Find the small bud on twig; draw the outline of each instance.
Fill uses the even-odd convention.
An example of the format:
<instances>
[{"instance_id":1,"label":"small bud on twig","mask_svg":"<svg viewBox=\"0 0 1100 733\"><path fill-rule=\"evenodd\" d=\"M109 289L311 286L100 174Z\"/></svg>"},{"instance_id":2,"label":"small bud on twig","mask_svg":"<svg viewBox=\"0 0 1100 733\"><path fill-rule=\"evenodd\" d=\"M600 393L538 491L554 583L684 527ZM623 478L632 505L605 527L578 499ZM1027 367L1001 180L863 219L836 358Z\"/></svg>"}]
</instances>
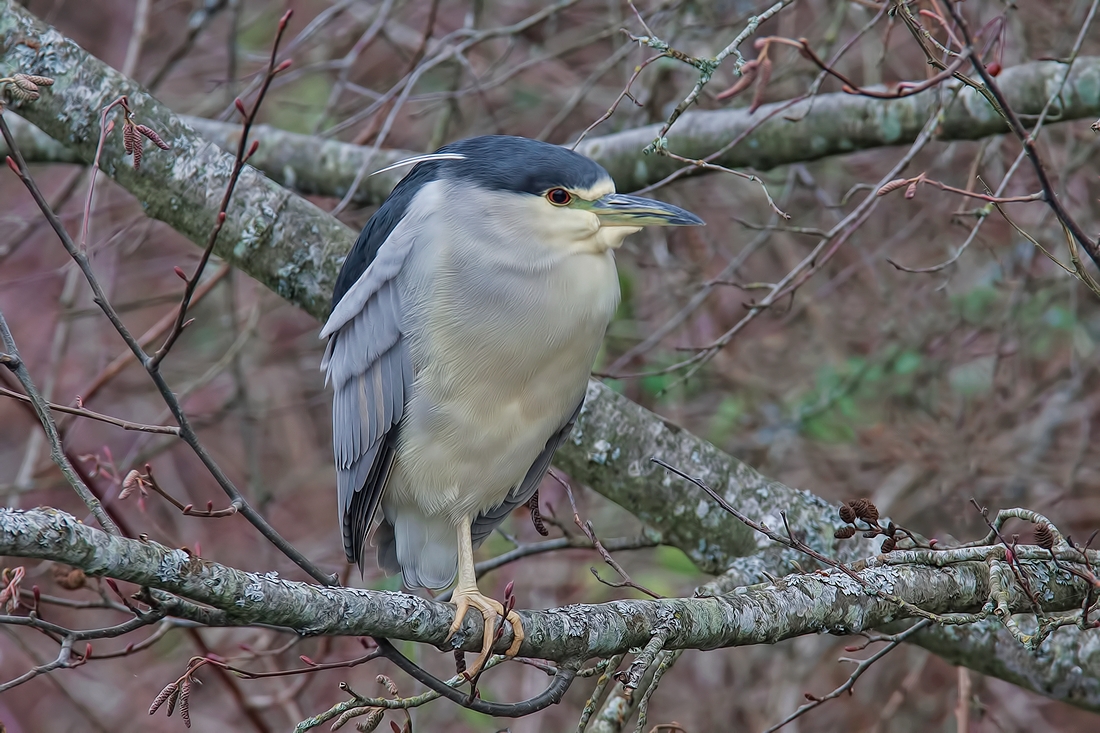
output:
<instances>
[{"instance_id":1,"label":"small bud on twig","mask_svg":"<svg viewBox=\"0 0 1100 733\"><path fill-rule=\"evenodd\" d=\"M881 186L876 193L877 196L883 196L909 184L909 179L900 178L902 179L895 179Z\"/></svg>"}]
</instances>

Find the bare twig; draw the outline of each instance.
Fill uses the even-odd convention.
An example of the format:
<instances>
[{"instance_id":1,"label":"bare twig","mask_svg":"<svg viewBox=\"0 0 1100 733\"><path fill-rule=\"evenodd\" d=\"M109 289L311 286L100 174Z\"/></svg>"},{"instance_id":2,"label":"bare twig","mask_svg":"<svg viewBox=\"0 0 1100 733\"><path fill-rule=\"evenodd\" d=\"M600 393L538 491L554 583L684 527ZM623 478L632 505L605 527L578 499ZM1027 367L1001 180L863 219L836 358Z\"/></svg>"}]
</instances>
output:
<instances>
[{"instance_id":1,"label":"bare twig","mask_svg":"<svg viewBox=\"0 0 1100 733\"><path fill-rule=\"evenodd\" d=\"M172 426L150 425L128 421L86 409L71 407L47 402L46 405L50 410L87 418L115 426L125 430L161 434L180 435L179 427ZM14 391L0 387L0 395L33 404L33 399L27 395L20 394Z\"/></svg>"},{"instance_id":2,"label":"bare twig","mask_svg":"<svg viewBox=\"0 0 1100 733\"><path fill-rule=\"evenodd\" d=\"M887 642L885 646L867 659L861 660L843 658L839 661L853 663L857 665L846 681L831 692L821 697L811 696L808 692L805 696L811 700L774 725L764 730L763 733L773 733L828 701L839 697L844 694L852 691L857 680L873 665L891 652L898 646L912 636L931 625L933 621L922 619L905 631L895 635L879 637L873 640Z\"/></svg>"},{"instance_id":3,"label":"bare twig","mask_svg":"<svg viewBox=\"0 0 1100 733\"><path fill-rule=\"evenodd\" d=\"M60 437L50 411L49 405L38 390L21 358L13 336L2 313L0 313L0 339L5 353L0 354L0 368L6 368L14 374L21 384L27 396L27 400L33 407L47 435L52 459L88 509L104 529L111 534L119 534L119 529L103 507L99 500L79 476L63 450ZM0 114L0 128L7 138L9 134L2 114ZM9 139L10 149L18 155L17 150Z\"/></svg>"},{"instance_id":4,"label":"bare twig","mask_svg":"<svg viewBox=\"0 0 1100 733\"><path fill-rule=\"evenodd\" d=\"M1100 244L1087 235L1079 224L1065 208L1059 199L1038 151L1034 135L1027 132L1019 118L1008 104L1006 97L985 65L978 58L971 56L972 65L996 100L1011 130L1021 143L1028 158L1032 164L1048 205L1062 224L1070 231L1076 240L1097 266L1100 266ZM958 9L953 3L947 2L947 7L957 25L968 52L972 49L973 43L969 28ZM1079 37L1083 37L1097 11L1097 3L1093 2ZM1067 65L1067 76L1070 69Z\"/></svg>"}]
</instances>

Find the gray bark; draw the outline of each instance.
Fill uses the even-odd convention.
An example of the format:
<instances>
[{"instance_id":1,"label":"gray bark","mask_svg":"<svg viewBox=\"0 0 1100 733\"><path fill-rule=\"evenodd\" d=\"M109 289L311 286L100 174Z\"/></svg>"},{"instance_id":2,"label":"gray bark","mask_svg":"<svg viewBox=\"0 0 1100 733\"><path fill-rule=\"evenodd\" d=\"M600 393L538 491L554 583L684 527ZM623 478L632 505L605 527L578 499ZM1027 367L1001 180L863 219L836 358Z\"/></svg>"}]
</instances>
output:
<instances>
[{"instance_id":1,"label":"gray bark","mask_svg":"<svg viewBox=\"0 0 1100 733\"><path fill-rule=\"evenodd\" d=\"M806 634L849 634L913 616L894 601L871 594L868 586L936 614L978 610L991 595L990 566L982 560L961 561L946 568L889 563L889 558L872 558L857 570L862 583L837 570L788 576L772 584L743 587L730 594L686 599L625 600L599 604L580 604L543 611L519 611L526 634L519 655L572 663L615 655L646 645L656 632L665 636L664 649L706 649L774 642ZM231 626L261 623L288 628L305 635L379 636L431 644L443 648L455 607L403 593L319 586L236 569L152 542L109 535L57 510L1 510L0 515L0 555L52 560L78 567L91 575L109 577L169 592L217 610L201 614L204 624ZM1023 561L1032 587L1048 612L1071 611L1079 606L1087 584L1043 561ZM467 651L479 650L482 625L472 611L455 642ZM1014 613L1030 610L1030 600L1013 584L1007 601ZM496 647L502 653L511 640L509 630Z\"/></svg>"},{"instance_id":2,"label":"gray bark","mask_svg":"<svg viewBox=\"0 0 1100 733\"><path fill-rule=\"evenodd\" d=\"M754 168L759 170L873 148L911 143L934 110L939 90L934 89L900 99L886 100L839 93L821 94L811 100L799 102L762 123L750 136L712 162L731 168ZM416 153L392 149L380 150L371 158L371 148L284 131L265 124L252 129L261 146L250 162L274 181L303 194L343 197L363 167L378 169ZM584 140L576 150L601 163L613 176L620 191L635 190L657 182L683 165L659 155L643 156L640 151L659 133L660 124ZM745 109L690 112L682 116L668 136L670 150L689 158L703 158L715 152L786 103L765 104L752 115ZM1024 115L1038 115L1064 73L1063 64L1042 60L1007 69L997 78L1016 111ZM942 141L969 140L1009 132L1004 121L980 94L967 86L949 108L936 138ZM1063 90L1058 123L1100 116L1100 57L1078 58ZM33 126L19 121L12 124L28 162L80 162L83 152L70 150ZM237 147L240 125L188 116L179 117L203 137L229 152ZM363 179L351 201L360 204L379 204L407 171L399 170Z\"/></svg>"},{"instance_id":3,"label":"gray bark","mask_svg":"<svg viewBox=\"0 0 1100 733\"><path fill-rule=\"evenodd\" d=\"M83 49L9 0L0 0L0 77L21 71L54 78L56 83L32 103L7 104L88 163L94 159L100 132L100 110L121 95L127 95L138 122L153 128L173 149L166 151L149 149L138 172L123 151L120 119L102 152L101 169L138 198L149 217L164 221L196 243L206 242L233 166L233 158L200 136L134 82L86 53ZM340 259L355 239L349 228L249 166L242 173L215 253L257 278L274 291L319 316L325 314ZM27 39L42 44L37 49L25 43Z\"/></svg>"},{"instance_id":4,"label":"gray bark","mask_svg":"<svg viewBox=\"0 0 1100 733\"><path fill-rule=\"evenodd\" d=\"M808 543L825 554L844 557L867 550L854 542L841 547L832 539L833 509L822 499L769 480L730 456L593 381L575 434L558 453L557 463L578 479L651 523L706 570L717 573L730 566L739 584L757 582L765 571L781 576L790 571L790 553L765 544L692 490L648 462L654 455L705 479L745 513L778 528L778 512L783 509ZM58 82L33 103L14 105L22 115L86 161L93 159L99 132L99 110L120 94L128 94L140 122L154 128L174 147L169 151L150 150L139 173L132 169L117 135L108 141L102 159L102 170L138 198L150 216L162 220L197 243L205 242L231 167L231 158L203 138L135 84L89 55L9 0L0 0L0 76L20 71L54 77ZM251 169L241 178L216 254L320 319L324 317L338 263L351 244L355 233L328 215ZM1100 654L1084 652L1096 644L1096 636L1068 629L1058 633L1067 648L1079 649L1080 672L1059 687L1042 682L1045 666L1028 655L1003 656L999 667L988 668L989 634L956 629L949 637L926 634L930 648L936 638L953 650L953 659L1044 692L1058 688L1058 698L1100 710L1096 681L1100 679ZM362 596L372 612L394 612L394 619L379 621L378 633L439 643L435 629L446 628L446 607L400 596ZM529 636L530 653L545 654L552 648L574 649L568 623L591 624L614 620L596 607L591 623L577 614L528 615L547 636ZM1098 111L1100 59L1078 60L1063 118ZM1052 74L1050 64L1029 64L1021 73L1020 95L1030 89L1037 99L1045 99ZM60 540L77 536L58 533L48 537L53 558L64 561L70 551ZM935 607L958 595L937 583L962 582L958 577L929 582L949 595L927 600ZM347 603L357 592L309 590L336 603ZM890 144L904 142L908 127L889 127ZM818 148L820 155L852 149L848 144ZM252 585L253 576L235 580L242 594ZM645 640L641 626L629 632L633 643ZM402 608L425 611L410 623ZM1022 113L1031 109L1026 99L1014 97ZM259 584L265 595L285 586ZM302 622L309 628L308 619L283 618L278 623ZM965 130L965 124L952 122L944 130ZM20 42L25 38L42 44L38 50ZM654 179L643 161L644 180ZM860 616L858 623L869 625L871 616ZM999 129L979 126L982 135ZM613 628L628 633L621 620ZM725 141L731 133L714 130ZM875 126L887 118L871 116ZM968 586L969 599L980 592ZM807 142L789 141L788 149ZM609 156L604 163L619 171ZM853 98L837 97L836 105ZM1005 87L1013 78L1005 71Z\"/></svg>"},{"instance_id":5,"label":"gray bark","mask_svg":"<svg viewBox=\"0 0 1100 733\"><path fill-rule=\"evenodd\" d=\"M1080 707L1097 711L1096 703L1100 698L1100 681L1094 672L1100 667L1100 633L1082 634L1075 627L1055 630L1038 651L1032 652L1016 642L1003 626L991 619L967 627L933 628L917 634L912 641L954 664L964 666L983 674L1005 680L1024 688Z\"/></svg>"}]
</instances>

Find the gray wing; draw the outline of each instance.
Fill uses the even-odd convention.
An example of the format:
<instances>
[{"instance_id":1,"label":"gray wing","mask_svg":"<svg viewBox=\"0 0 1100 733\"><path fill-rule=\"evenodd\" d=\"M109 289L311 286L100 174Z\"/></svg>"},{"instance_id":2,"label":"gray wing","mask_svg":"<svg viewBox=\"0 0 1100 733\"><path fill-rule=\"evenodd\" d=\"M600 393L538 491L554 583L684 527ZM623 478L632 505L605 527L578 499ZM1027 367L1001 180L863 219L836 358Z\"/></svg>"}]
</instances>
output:
<instances>
[{"instance_id":1,"label":"gray wing","mask_svg":"<svg viewBox=\"0 0 1100 733\"><path fill-rule=\"evenodd\" d=\"M334 389L333 406L333 440L338 483L338 502L344 549L349 562L362 563L365 540L383 492L396 449L400 422L413 384L413 372L402 328L401 300L396 276L400 271L415 237L399 228L386 232L380 245L378 233L367 226L348 259L359 253L360 273L350 272L346 263L337 287L340 298L320 335L330 339L321 365ZM365 262L361 248L373 249ZM346 281L353 275L357 276L350 285Z\"/></svg>"},{"instance_id":2,"label":"gray wing","mask_svg":"<svg viewBox=\"0 0 1100 733\"><path fill-rule=\"evenodd\" d=\"M551 436L522 481L510 491L505 500L499 505L480 514L471 525L471 535L475 548L513 511L520 506L527 504L531 497L539 487L543 478L550 467L554 454L571 432L583 406L583 397L571 415L558 431Z\"/></svg>"}]
</instances>

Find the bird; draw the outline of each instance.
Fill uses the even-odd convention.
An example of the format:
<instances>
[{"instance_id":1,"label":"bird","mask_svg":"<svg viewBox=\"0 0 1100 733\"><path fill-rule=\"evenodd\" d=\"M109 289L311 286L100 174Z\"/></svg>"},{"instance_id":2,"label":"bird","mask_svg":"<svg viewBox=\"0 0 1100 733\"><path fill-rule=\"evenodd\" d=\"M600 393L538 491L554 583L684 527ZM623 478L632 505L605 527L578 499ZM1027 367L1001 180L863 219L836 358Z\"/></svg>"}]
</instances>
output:
<instances>
[{"instance_id":1,"label":"bird","mask_svg":"<svg viewBox=\"0 0 1100 733\"><path fill-rule=\"evenodd\" d=\"M687 210L655 200L616 193L612 178L600 164L564 147L514 136L490 135L461 140L387 168L413 166L367 223L346 258L335 283L330 314L319 335L327 341L321 367L333 392L332 424L340 526L346 558L362 570L368 534L379 508L381 513L373 538L379 565L388 574L401 573L405 587L439 591L455 584L451 600L457 611L446 641L454 637L470 607L479 610L484 620L483 649L466 673L474 676L490 656L498 623L510 623L514 637L506 654L515 656L525 635L518 614L478 590L472 552L517 507L527 504L580 414L590 372L621 297L614 255L626 237L647 225L693 226L705 223Z\"/></svg>"}]
</instances>

